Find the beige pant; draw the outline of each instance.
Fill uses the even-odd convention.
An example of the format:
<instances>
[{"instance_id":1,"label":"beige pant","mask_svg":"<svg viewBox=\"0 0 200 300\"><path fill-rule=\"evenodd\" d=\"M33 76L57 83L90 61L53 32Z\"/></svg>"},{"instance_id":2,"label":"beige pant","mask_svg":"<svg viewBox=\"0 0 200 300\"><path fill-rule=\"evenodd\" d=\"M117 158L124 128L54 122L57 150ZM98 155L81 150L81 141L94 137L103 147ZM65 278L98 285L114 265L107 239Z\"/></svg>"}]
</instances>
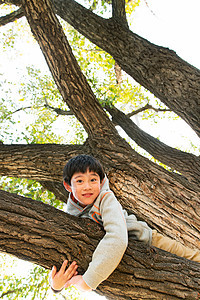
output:
<instances>
[{"instance_id":1,"label":"beige pant","mask_svg":"<svg viewBox=\"0 0 200 300\"><path fill-rule=\"evenodd\" d=\"M164 250L177 255L178 256L186 258L200 263L200 251L192 249L183 245L179 242L170 238L166 237L156 231L156 230L152 230L152 246L154 246L156 247Z\"/></svg>"}]
</instances>

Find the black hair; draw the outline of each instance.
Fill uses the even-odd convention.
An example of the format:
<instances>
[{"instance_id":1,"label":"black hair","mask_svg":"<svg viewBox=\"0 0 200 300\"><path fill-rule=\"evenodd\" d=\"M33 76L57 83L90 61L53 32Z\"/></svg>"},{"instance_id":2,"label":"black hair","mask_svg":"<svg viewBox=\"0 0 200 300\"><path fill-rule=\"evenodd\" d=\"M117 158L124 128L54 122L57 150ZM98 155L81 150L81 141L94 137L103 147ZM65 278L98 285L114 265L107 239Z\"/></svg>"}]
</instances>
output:
<instances>
[{"instance_id":1,"label":"black hair","mask_svg":"<svg viewBox=\"0 0 200 300\"><path fill-rule=\"evenodd\" d=\"M71 179L74 174L78 172L85 173L87 173L86 172L88 168L90 172L92 171L96 173L100 176L100 181L102 181L105 176L105 174L103 168L101 164L98 160L93 157L89 155L81 154L83 155L78 155L70 159L65 166L63 170L63 178L66 183L70 185L71 185Z\"/></svg>"}]
</instances>

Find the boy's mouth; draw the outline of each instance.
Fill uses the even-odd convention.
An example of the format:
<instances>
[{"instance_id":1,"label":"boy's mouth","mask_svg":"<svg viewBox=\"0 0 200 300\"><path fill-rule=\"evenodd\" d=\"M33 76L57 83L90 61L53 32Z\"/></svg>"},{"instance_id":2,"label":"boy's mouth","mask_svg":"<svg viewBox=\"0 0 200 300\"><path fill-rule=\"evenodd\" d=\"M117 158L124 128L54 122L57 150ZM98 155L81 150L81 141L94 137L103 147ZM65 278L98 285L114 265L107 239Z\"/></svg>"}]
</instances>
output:
<instances>
[{"instance_id":1,"label":"boy's mouth","mask_svg":"<svg viewBox=\"0 0 200 300\"><path fill-rule=\"evenodd\" d=\"M94 194L92 193L86 193L82 195L87 198L88 198L92 196Z\"/></svg>"}]
</instances>

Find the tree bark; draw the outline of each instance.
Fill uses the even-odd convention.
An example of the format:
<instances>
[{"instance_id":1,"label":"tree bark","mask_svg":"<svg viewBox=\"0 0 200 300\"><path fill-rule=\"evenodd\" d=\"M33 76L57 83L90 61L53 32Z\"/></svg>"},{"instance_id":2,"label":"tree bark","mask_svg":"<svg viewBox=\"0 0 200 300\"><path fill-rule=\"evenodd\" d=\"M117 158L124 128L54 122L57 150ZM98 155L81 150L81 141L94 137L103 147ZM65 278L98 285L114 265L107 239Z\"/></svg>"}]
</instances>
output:
<instances>
[{"instance_id":1,"label":"tree bark","mask_svg":"<svg viewBox=\"0 0 200 300\"><path fill-rule=\"evenodd\" d=\"M142 130L127 116L124 113L113 106L106 105L105 107L107 111L111 114L113 122L118 125L126 132L129 137L133 140L141 147L162 163L174 170L179 172L188 179L188 180L196 185L196 189L199 190L200 166L200 158L192 154L181 151L171 147L165 144L160 141Z\"/></svg>"},{"instance_id":2,"label":"tree bark","mask_svg":"<svg viewBox=\"0 0 200 300\"><path fill-rule=\"evenodd\" d=\"M73 54L69 44L60 24L52 10L52 8L49 1L36 2L34 1L22 1L26 16L32 31L41 48L54 79L64 100L84 127L91 139L97 136L103 136L105 140L109 136L116 135L116 131L113 125L97 100L78 64ZM109 137L107 141L109 144Z\"/></svg>"},{"instance_id":3,"label":"tree bark","mask_svg":"<svg viewBox=\"0 0 200 300\"><path fill-rule=\"evenodd\" d=\"M53 12L49 0L22 0L23 7L32 30L41 47L54 78L63 97L70 109L81 122L88 133L88 138L85 144L81 146L45 145L0 145L2 162L0 166L0 172L5 175L33 178L56 191L59 186L53 182L61 184L62 180L62 169L68 159L76 154L83 153L90 153L99 159L105 167L113 190L119 200L128 211L132 211L151 226L180 241L195 248L200 248L199 213L199 194L194 185L182 177L167 171L139 155L118 135L116 130L98 102L76 62L66 38ZM17 255L23 259L32 260L49 269L54 263L58 266L66 256L71 260L75 256L81 266L80 273L84 272L91 257L92 253L103 234L102 230L89 220L78 220L41 203L0 192L1 197L1 250ZM180 298L193 299L197 298L199 286L199 265L167 254L157 250L150 251L143 245L130 241L130 245L119 268L98 289L113 299L138 299L176 299ZM165 91L166 98L171 94L177 112L180 104L179 94L174 83L175 88L171 93L169 82L171 74L172 62L180 62L173 52L157 47L131 33L122 26L111 20L104 20L91 14L91 18L99 21L99 29L102 39L102 30L101 23L105 28L104 33L112 32L112 38L108 48L115 42L119 41L118 50L115 55L117 59L126 52L130 51L131 61L135 63L134 73L139 77L149 75L143 81L153 86L159 81L156 66L160 67L161 82L166 75L166 86L154 87L161 93ZM188 110L182 107L184 115L193 117L191 124L197 127L196 111L191 106ZM165 60L169 54L171 59L168 68L171 72L166 72ZM127 56L120 60L127 64ZM187 64L181 61L181 65L190 68ZM72 19L77 11L71 11ZM153 63L149 58L150 53L154 59ZM80 21L84 15L78 15ZM147 61L147 65L138 66ZM173 98L176 93L177 103ZM106 34L104 41L110 36ZM196 79L200 73L195 73ZM123 37L127 37L126 44ZM188 98L184 105L189 103ZM111 31L117 29L117 33ZM143 48L146 44L147 50Z\"/></svg>"},{"instance_id":4,"label":"tree bark","mask_svg":"<svg viewBox=\"0 0 200 300\"><path fill-rule=\"evenodd\" d=\"M90 220L73 217L44 203L5 192L0 190L0 249L21 258L38 264L48 269L55 265L59 268L63 260L67 258L71 262L75 259L79 266L79 273L81 274L86 270L95 248L104 235L103 229ZM109 278L100 285L96 291L111 299L197 299L200 291L200 264L180 258L159 249L152 247L150 248L142 243L129 239L129 246L119 266Z\"/></svg>"},{"instance_id":5,"label":"tree bark","mask_svg":"<svg viewBox=\"0 0 200 300\"><path fill-rule=\"evenodd\" d=\"M153 44L129 30L126 25L116 21L116 18L106 19L99 17L73 0L52 0L56 13L92 42L110 54L122 68L126 72L131 76L139 83L150 91L192 127L199 137L200 134L200 71L196 68L183 60L172 51L167 48L157 46ZM5 1L19 5L20 1L15 0L11 1Z\"/></svg>"},{"instance_id":6,"label":"tree bark","mask_svg":"<svg viewBox=\"0 0 200 300\"><path fill-rule=\"evenodd\" d=\"M79 4L72 0L52 0L57 14L60 16L92 42L110 54L122 68L126 72L131 76L139 83L150 91L171 109L191 126L198 136L200 135L200 71L177 56L175 52L163 47L156 46L145 39L139 36L112 18L107 20L96 15Z\"/></svg>"},{"instance_id":7,"label":"tree bark","mask_svg":"<svg viewBox=\"0 0 200 300\"><path fill-rule=\"evenodd\" d=\"M89 149L88 147L79 145L68 145L46 144L39 144L23 145L18 144L16 145L0 145L0 175L4 176L26 178L34 179L38 181L49 181L62 182L62 176L63 168L67 161L74 156L79 154L88 153Z\"/></svg>"},{"instance_id":8,"label":"tree bark","mask_svg":"<svg viewBox=\"0 0 200 300\"><path fill-rule=\"evenodd\" d=\"M129 187L133 194L131 195L125 190L130 185L126 183L122 198L130 200L122 202L127 206L133 208L139 216L144 216L153 226L152 213L148 212L150 206L152 210L155 204L161 208L160 201L166 204L169 212L174 213L169 208L180 201L181 204L175 205L177 210L188 199L190 204L193 208L192 213L188 212L189 216L182 220L182 216L178 216L176 226L180 229L180 224L184 223L184 232L188 232L186 239L186 243L191 242L194 246L199 247L198 238L199 234L198 229L193 230L190 226L191 218L197 225L199 218L196 212L196 208L199 202L198 195L190 189L189 193L175 174L170 174L163 169L138 155L117 133L114 127L97 101L84 76L80 73L80 69L72 53L65 36L57 20L52 11L48 1L30 1L23 1L23 6L31 27L36 37L45 56L53 76L70 108L82 123L89 135L88 143L93 153L102 161L104 166L110 168L115 170L114 175L118 177L118 183L125 181L130 180L132 188ZM165 232L170 232L165 228L169 228L168 221L160 222L155 216L154 220L158 224L164 227ZM176 177L177 186L181 186L181 193L178 195L173 181ZM121 200L120 194L115 187L117 195ZM141 203L139 212L138 202ZM64 58L62 65L60 58ZM124 174L120 174L120 170L123 170ZM51 43L46 43L47 39ZM62 56L57 54L62 52ZM183 184L188 187L186 182ZM123 176L126 174L127 178Z\"/></svg>"},{"instance_id":9,"label":"tree bark","mask_svg":"<svg viewBox=\"0 0 200 300\"><path fill-rule=\"evenodd\" d=\"M24 16L24 12L22 8L20 7L19 9L5 16L0 17L0 26L2 26L8 24L8 23L13 22L17 20L23 16Z\"/></svg>"},{"instance_id":10,"label":"tree bark","mask_svg":"<svg viewBox=\"0 0 200 300\"><path fill-rule=\"evenodd\" d=\"M123 206L129 211L133 212L141 219L145 220L151 227L163 232L167 235L180 241L191 247L200 248L200 238L199 225L200 219L198 207L199 207L199 193L181 183L178 175L169 173L160 167L155 165L156 169L152 165L150 169L147 168L148 160L140 161L133 161L126 152L120 154L124 156L121 157L117 148L105 150L106 155L101 157L101 161L104 166L110 181L110 185L116 196ZM94 154L93 150L79 145L77 150L75 146L50 145L15 145L6 145L8 146L0 145L1 163L0 173L5 171L5 164L7 169L4 175L15 176L21 177L20 170L22 170L22 176L40 181L47 181L51 186L51 191L57 193L57 184L62 184L62 171L67 159L77 154L84 153L80 150L87 149L85 153ZM62 200L66 201L66 195L64 194ZM53 180L56 186L51 185ZM9 169L12 173L7 173ZM12 170L17 170L14 174ZM69 148L69 154L66 153ZM3 150L5 146L6 151Z\"/></svg>"},{"instance_id":11,"label":"tree bark","mask_svg":"<svg viewBox=\"0 0 200 300\"><path fill-rule=\"evenodd\" d=\"M112 18L117 22L122 24L122 26L126 26L128 29L128 24L126 16L125 7L125 0L112 0Z\"/></svg>"}]
</instances>

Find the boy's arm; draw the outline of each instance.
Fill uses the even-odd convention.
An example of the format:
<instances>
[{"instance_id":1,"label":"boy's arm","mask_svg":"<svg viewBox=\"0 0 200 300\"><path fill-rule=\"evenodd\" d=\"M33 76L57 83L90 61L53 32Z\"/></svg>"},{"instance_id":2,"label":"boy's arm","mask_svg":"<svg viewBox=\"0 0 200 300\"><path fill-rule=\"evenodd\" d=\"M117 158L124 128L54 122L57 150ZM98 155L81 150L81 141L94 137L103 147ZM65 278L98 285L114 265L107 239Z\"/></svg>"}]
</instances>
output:
<instances>
[{"instance_id":1,"label":"boy's arm","mask_svg":"<svg viewBox=\"0 0 200 300\"><path fill-rule=\"evenodd\" d=\"M99 243L93 254L92 259L87 270L84 274L83 277L84 282L92 289L96 289L96 287L110 275L116 268L120 262L127 247L128 243L128 235L126 223L121 206L117 200L112 192L108 192L103 198L100 206L100 213L102 217L103 225L104 229L106 233L102 240Z\"/></svg>"}]
</instances>

